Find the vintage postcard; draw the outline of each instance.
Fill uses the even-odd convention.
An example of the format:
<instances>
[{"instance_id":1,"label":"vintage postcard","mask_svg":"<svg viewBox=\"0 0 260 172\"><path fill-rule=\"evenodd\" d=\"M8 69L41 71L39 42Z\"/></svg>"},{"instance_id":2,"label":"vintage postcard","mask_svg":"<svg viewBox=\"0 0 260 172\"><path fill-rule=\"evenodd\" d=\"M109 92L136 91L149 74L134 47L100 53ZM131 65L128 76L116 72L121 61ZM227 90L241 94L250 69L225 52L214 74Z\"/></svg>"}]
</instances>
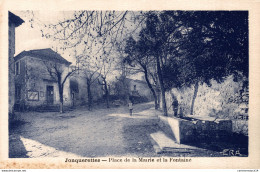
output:
<instances>
[{"instance_id":1,"label":"vintage postcard","mask_svg":"<svg viewBox=\"0 0 260 172\"><path fill-rule=\"evenodd\" d=\"M260 168L259 123L259 29L260 1L152 1L82 1L78 0L62 1L1 1L1 29L1 107L0 128L1 134L0 169L61 168L118 168L122 169L137 168L177 169L182 168L217 168L256 169Z\"/></svg>"}]
</instances>

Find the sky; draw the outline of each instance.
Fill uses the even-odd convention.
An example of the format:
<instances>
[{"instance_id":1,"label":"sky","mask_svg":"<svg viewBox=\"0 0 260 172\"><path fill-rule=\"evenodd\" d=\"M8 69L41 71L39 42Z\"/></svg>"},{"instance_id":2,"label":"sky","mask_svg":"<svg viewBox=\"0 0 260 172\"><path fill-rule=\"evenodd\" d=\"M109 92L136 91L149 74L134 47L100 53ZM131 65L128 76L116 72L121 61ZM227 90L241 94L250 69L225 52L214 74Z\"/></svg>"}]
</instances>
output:
<instances>
[{"instance_id":1,"label":"sky","mask_svg":"<svg viewBox=\"0 0 260 172\"><path fill-rule=\"evenodd\" d=\"M25 11L14 11L12 12L22 18L25 22L23 24L16 28L16 51L15 55L16 55L25 50L26 51L36 49L40 49L56 47L57 43L53 41L42 36L41 30L43 26L43 24L57 23L58 21L63 20L65 16L63 12L57 11L34 11L35 15L34 20L35 18L35 24L33 24L33 28L32 29L31 24L29 21L31 18L29 14ZM75 61L74 60L73 58L69 56L69 53L65 52L66 53L61 53L59 52L64 58L71 62Z\"/></svg>"},{"instance_id":2,"label":"sky","mask_svg":"<svg viewBox=\"0 0 260 172\"><path fill-rule=\"evenodd\" d=\"M47 25L52 23L55 24L59 22L69 18L73 18L73 11L49 11L43 10L45 11L33 11L34 17L33 27L31 26L31 22L29 21L32 17L32 13L31 13L27 11L12 11L12 12L20 17L25 21L23 24L16 28L16 35L15 39L16 39L15 55L17 55L23 51L38 49L52 48L55 51L56 46L60 47L59 46L55 41L42 37L42 32L40 30L44 28L44 24ZM71 65L75 65L74 53L72 54L68 51L62 51L60 52L58 51L59 54L67 60L73 63ZM135 79L141 79L143 75L137 74L132 78ZM113 78L115 77L114 75Z\"/></svg>"}]
</instances>

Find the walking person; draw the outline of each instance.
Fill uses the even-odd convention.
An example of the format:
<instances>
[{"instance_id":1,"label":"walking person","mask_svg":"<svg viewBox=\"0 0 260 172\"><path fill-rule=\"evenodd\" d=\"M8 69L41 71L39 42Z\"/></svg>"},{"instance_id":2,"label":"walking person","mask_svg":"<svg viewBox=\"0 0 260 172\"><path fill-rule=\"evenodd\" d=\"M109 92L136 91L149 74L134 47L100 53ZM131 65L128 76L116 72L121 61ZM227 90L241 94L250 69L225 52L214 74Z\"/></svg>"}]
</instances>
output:
<instances>
[{"instance_id":1,"label":"walking person","mask_svg":"<svg viewBox=\"0 0 260 172\"><path fill-rule=\"evenodd\" d=\"M130 100L128 104L130 115L131 116L132 116L133 106L133 104L131 100Z\"/></svg>"}]
</instances>

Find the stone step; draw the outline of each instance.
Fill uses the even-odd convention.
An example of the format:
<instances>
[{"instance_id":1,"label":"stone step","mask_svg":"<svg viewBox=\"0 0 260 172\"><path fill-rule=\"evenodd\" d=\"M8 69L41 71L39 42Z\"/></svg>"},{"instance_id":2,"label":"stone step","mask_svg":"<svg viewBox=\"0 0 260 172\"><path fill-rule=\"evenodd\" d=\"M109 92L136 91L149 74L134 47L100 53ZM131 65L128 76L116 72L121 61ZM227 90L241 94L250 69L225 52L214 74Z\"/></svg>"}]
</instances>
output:
<instances>
[{"instance_id":1,"label":"stone step","mask_svg":"<svg viewBox=\"0 0 260 172\"><path fill-rule=\"evenodd\" d=\"M45 107L40 107L35 109L36 112L59 112L60 108L59 106L43 106ZM72 111L76 108L70 107L68 107L64 106L64 111Z\"/></svg>"},{"instance_id":2,"label":"stone step","mask_svg":"<svg viewBox=\"0 0 260 172\"><path fill-rule=\"evenodd\" d=\"M150 135L151 141L153 145L155 152L159 154L160 153L166 153L170 152L181 153L189 153L200 150L205 150L197 147L196 147L184 144L179 144L177 143L172 139L165 135L167 134L163 133L165 132L159 131L151 134Z\"/></svg>"}]
</instances>

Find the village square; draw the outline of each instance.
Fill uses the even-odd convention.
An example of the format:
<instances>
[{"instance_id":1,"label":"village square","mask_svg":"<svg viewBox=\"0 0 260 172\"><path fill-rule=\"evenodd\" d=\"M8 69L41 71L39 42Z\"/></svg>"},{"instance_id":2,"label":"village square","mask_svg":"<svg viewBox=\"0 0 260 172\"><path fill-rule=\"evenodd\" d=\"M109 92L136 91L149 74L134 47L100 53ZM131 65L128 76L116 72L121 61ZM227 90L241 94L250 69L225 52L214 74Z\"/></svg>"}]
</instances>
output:
<instances>
[{"instance_id":1,"label":"village square","mask_svg":"<svg viewBox=\"0 0 260 172\"><path fill-rule=\"evenodd\" d=\"M215 157L248 156L248 103L249 99L248 82L248 12L244 11L62 11L50 13L42 11L9 11L9 58L9 88L8 92L9 98L9 158L37 158L48 157L81 158L112 157L108 160L115 161L118 157L160 157L164 156L177 157Z\"/></svg>"}]
</instances>

